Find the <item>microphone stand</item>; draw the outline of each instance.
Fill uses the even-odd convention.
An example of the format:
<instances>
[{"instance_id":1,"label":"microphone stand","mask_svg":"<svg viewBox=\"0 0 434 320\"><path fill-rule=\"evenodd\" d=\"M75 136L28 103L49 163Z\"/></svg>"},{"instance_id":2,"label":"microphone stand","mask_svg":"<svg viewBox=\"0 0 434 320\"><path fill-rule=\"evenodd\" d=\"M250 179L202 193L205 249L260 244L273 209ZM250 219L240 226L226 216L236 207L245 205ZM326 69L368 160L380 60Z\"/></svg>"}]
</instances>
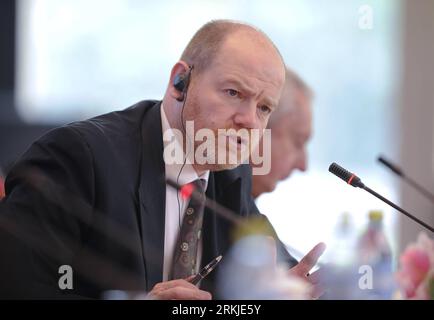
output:
<instances>
[{"instance_id":1,"label":"microphone stand","mask_svg":"<svg viewBox=\"0 0 434 320\"><path fill-rule=\"evenodd\" d=\"M409 218L413 220L432 232L434 233L434 228L428 225L405 210L401 208L381 195L376 192L365 185L363 189L379 199L386 203L392 207L405 215Z\"/></svg>"}]
</instances>

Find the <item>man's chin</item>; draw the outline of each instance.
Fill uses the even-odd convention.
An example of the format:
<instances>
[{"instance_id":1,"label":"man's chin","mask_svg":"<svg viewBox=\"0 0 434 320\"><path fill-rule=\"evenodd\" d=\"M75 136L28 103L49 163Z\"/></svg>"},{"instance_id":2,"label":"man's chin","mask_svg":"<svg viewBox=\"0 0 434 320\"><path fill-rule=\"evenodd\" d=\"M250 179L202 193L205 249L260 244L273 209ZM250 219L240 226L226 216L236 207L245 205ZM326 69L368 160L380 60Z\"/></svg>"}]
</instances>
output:
<instances>
[{"instance_id":1,"label":"man's chin","mask_svg":"<svg viewBox=\"0 0 434 320\"><path fill-rule=\"evenodd\" d=\"M277 185L277 182L274 178L273 180L269 179L264 179L261 184L262 186L262 193L268 193L272 192L276 189Z\"/></svg>"},{"instance_id":2,"label":"man's chin","mask_svg":"<svg viewBox=\"0 0 434 320\"><path fill-rule=\"evenodd\" d=\"M271 192L272 192L276 189L277 183L273 183L268 186L268 190L266 192L270 193Z\"/></svg>"},{"instance_id":3,"label":"man's chin","mask_svg":"<svg viewBox=\"0 0 434 320\"><path fill-rule=\"evenodd\" d=\"M266 181L262 181L265 183L261 183L261 181L257 181L253 183L256 183L257 185L256 189L257 194L253 196L256 198L264 194L266 194L274 191L276 187L276 184L268 183Z\"/></svg>"}]
</instances>

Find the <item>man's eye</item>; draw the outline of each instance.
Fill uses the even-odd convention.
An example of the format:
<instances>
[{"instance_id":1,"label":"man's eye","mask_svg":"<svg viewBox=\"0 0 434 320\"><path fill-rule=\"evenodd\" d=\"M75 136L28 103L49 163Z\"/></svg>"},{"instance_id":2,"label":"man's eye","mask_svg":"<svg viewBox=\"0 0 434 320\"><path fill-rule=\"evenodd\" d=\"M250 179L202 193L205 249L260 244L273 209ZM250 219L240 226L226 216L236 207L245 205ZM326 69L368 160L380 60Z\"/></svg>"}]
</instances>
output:
<instances>
[{"instance_id":1,"label":"man's eye","mask_svg":"<svg viewBox=\"0 0 434 320\"><path fill-rule=\"evenodd\" d=\"M267 114L271 113L272 109L271 111L271 108L265 105L262 105L260 108L261 113Z\"/></svg>"},{"instance_id":2,"label":"man's eye","mask_svg":"<svg viewBox=\"0 0 434 320\"><path fill-rule=\"evenodd\" d=\"M239 96L239 92L237 90L231 89L226 89L226 93L230 96L233 97L237 97Z\"/></svg>"}]
</instances>

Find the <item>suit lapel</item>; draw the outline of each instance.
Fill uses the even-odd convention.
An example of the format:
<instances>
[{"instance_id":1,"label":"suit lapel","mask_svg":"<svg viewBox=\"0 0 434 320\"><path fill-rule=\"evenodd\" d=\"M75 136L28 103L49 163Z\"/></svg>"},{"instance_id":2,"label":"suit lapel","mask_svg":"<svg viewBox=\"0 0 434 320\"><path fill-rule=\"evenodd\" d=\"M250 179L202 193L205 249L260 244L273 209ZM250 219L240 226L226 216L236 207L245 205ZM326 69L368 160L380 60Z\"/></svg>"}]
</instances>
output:
<instances>
[{"instance_id":1,"label":"suit lapel","mask_svg":"<svg viewBox=\"0 0 434 320\"><path fill-rule=\"evenodd\" d=\"M203 251L201 263L201 268L204 266L217 256L219 252L219 243L217 230L218 220L216 215L211 208L205 208L203 226ZM216 199L215 192L215 183L214 174L210 173L206 195L209 199Z\"/></svg>"},{"instance_id":2,"label":"suit lapel","mask_svg":"<svg viewBox=\"0 0 434 320\"><path fill-rule=\"evenodd\" d=\"M150 108L144 118L142 125L142 147L141 176L139 188L140 214L139 220L141 225L144 260L146 271L146 282L147 290L150 291L155 284L162 281L162 275L164 256L165 211L165 197L166 193L165 176L165 167L163 157L163 143L162 136L161 117L160 113L161 103L158 103Z\"/></svg>"},{"instance_id":3,"label":"suit lapel","mask_svg":"<svg viewBox=\"0 0 434 320\"><path fill-rule=\"evenodd\" d=\"M221 217L214 212L212 208L206 208L204 217L203 234L203 252L201 264L201 269L213 259L222 253L224 259L224 255L231 246L231 233L233 229L232 223ZM238 171L230 170L231 171L211 172L206 193L207 197L234 211L238 215L240 211L240 175ZM210 273L208 277L202 281L201 288L211 292L215 292L215 282L219 267L217 266L216 270Z\"/></svg>"}]
</instances>

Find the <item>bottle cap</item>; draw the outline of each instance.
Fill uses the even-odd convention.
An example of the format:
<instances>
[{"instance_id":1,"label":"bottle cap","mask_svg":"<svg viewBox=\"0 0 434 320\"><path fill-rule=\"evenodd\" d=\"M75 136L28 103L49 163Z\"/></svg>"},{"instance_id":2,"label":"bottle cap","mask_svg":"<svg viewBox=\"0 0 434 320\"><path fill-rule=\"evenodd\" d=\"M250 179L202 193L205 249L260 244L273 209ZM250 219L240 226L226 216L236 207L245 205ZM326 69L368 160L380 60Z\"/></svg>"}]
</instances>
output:
<instances>
[{"instance_id":1,"label":"bottle cap","mask_svg":"<svg viewBox=\"0 0 434 320\"><path fill-rule=\"evenodd\" d=\"M369 220L372 221L381 221L383 218L383 212L380 210L373 210L369 211Z\"/></svg>"}]
</instances>

